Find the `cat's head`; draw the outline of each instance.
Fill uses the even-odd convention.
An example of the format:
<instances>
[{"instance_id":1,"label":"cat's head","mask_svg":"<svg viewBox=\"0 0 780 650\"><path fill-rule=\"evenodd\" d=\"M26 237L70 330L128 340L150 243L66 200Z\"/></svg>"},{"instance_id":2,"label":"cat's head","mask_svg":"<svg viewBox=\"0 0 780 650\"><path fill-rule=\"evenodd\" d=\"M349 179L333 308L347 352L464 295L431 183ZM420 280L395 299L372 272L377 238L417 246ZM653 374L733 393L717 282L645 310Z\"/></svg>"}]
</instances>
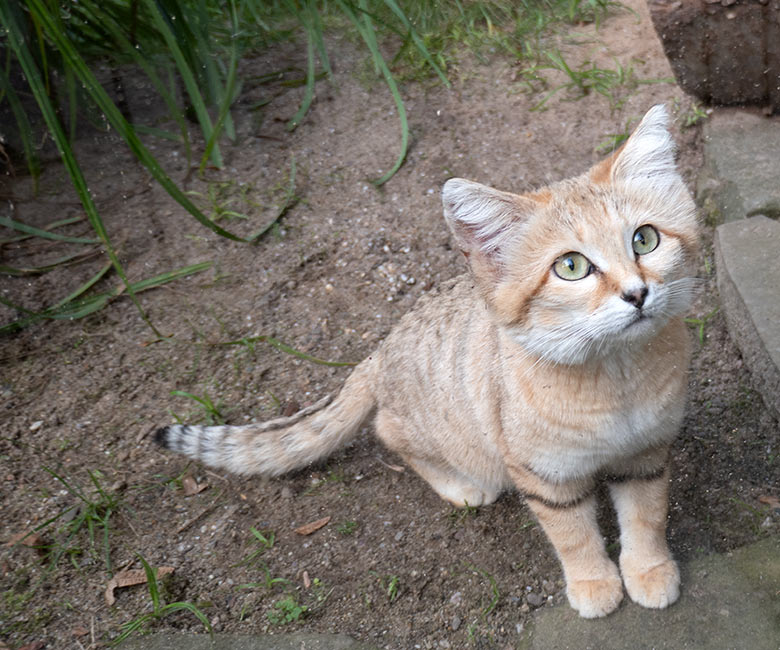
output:
<instances>
[{"instance_id":1,"label":"cat's head","mask_svg":"<svg viewBox=\"0 0 780 650\"><path fill-rule=\"evenodd\" d=\"M531 353L556 363L575 364L646 339L689 308L693 293L692 267L698 241L695 206L674 164L674 143L667 130L667 110L661 105L653 107L621 149L581 176L523 195L502 192L464 179L450 179L443 187L444 215L470 265L478 285L498 323Z\"/></svg>"}]
</instances>

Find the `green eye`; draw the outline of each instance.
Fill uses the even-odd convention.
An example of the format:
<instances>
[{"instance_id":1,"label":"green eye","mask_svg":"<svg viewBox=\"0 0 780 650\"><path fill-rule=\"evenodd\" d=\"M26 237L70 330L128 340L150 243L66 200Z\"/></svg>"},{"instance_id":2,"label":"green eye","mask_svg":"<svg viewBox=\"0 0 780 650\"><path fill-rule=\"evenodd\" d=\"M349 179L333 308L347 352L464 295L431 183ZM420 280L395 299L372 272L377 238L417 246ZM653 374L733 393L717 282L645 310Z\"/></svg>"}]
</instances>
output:
<instances>
[{"instance_id":1,"label":"green eye","mask_svg":"<svg viewBox=\"0 0 780 650\"><path fill-rule=\"evenodd\" d=\"M638 255L643 255L652 252L658 245L660 237L655 228L650 225L645 225L637 229L633 236L632 245L634 252Z\"/></svg>"},{"instance_id":2,"label":"green eye","mask_svg":"<svg viewBox=\"0 0 780 650\"><path fill-rule=\"evenodd\" d=\"M561 256L554 262L553 269L554 273L560 278L564 280L571 281L580 280L590 274L592 266L589 260L582 254L575 252L570 252Z\"/></svg>"}]
</instances>

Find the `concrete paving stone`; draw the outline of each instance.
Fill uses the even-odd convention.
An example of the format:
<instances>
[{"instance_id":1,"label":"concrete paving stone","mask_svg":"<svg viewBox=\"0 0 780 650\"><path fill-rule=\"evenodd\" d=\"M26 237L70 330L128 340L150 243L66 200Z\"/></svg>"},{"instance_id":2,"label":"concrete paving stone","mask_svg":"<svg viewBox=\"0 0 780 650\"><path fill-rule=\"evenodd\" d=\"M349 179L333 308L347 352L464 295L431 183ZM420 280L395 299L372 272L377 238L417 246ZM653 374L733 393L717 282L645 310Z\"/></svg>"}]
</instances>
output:
<instances>
[{"instance_id":1,"label":"concrete paving stone","mask_svg":"<svg viewBox=\"0 0 780 650\"><path fill-rule=\"evenodd\" d=\"M780 250L780 224L763 216L758 216L720 225L716 231L715 252L718 288L730 335L740 349L744 360L754 377L766 404L780 417L780 284L776 272Z\"/></svg>"},{"instance_id":2,"label":"concrete paving stone","mask_svg":"<svg viewBox=\"0 0 780 650\"><path fill-rule=\"evenodd\" d=\"M703 129L704 164L697 181L697 199L709 211L715 213L716 222L728 222L759 214L774 218L780 217L780 129L780 117L771 118L737 109L718 109L705 123Z\"/></svg>"},{"instance_id":3,"label":"concrete paving stone","mask_svg":"<svg viewBox=\"0 0 780 650\"><path fill-rule=\"evenodd\" d=\"M302 633L289 634L261 635L254 636L222 634L214 634L213 639L207 634L181 634L177 635L165 634L141 636L128 640L121 645L122 650L375 650L374 647L357 641L345 635Z\"/></svg>"},{"instance_id":4,"label":"concrete paving stone","mask_svg":"<svg viewBox=\"0 0 780 650\"><path fill-rule=\"evenodd\" d=\"M682 595L679 601L666 610L650 610L625 601L617 612L603 619L589 620L580 618L570 607L558 607L539 610L535 623L521 647L532 650L749 650L778 650L780 646L780 538L773 537L724 555L714 555L697 559L682 567Z\"/></svg>"}]
</instances>

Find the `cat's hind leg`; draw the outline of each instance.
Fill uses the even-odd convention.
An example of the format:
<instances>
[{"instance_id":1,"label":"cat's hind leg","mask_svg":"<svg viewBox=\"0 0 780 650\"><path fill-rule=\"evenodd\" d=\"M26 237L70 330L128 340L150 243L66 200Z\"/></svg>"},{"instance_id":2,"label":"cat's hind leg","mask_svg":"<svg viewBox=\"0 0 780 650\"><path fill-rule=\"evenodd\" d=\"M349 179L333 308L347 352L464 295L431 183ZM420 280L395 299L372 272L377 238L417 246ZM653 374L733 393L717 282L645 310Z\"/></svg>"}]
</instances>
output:
<instances>
[{"instance_id":1,"label":"cat's hind leg","mask_svg":"<svg viewBox=\"0 0 780 650\"><path fill-rule=\"evenodd\" d=\"M411 437L404 422L388 410L380 410L377 414L375 423L377 434L387 447L400 454L404 461L434 489L440 497L457 507L474 507L491 503L498 497L501 488L491 485L481 485L451 466L443 459L435 459L428 448L423 449L423 444Z\"/></svg>"},{"instance_id":2,"label":"cat's hind leg","mask_svg":"<svg viewBox=\"0 0 780 650\"><path fill-rule=\"evenodd\" d=\"M423 459L407 456L403 459L425 480L430 484L440 497L455 506L461 508L487 505L495 501L498 495L498 491L478 485L450 467L440 467Z\"/></svg>"}]
</instances>

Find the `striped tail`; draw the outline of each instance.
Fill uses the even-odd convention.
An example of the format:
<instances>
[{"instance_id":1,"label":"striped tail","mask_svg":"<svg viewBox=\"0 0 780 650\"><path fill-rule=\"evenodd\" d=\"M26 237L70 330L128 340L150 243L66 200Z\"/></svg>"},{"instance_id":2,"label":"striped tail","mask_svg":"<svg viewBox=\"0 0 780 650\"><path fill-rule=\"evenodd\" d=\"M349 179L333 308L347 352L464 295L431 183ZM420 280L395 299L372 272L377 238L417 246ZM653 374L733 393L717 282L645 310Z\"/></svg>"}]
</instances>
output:
<instances>
[{"instance_id":1,"label":"striped tail","mask_svg":"<svg viewBox=\"0 0 780 650\"><path fill-rule=\"evenodd\" d=\"M158 444L214 467L225 469L238 474L258 474L266 476L276 476L303 467L328 456L351 440L374 408L375 400L372 389L372 376L374 364L367 360L356 367L335 399L329 396L289 417L278 418L264 423L239 426L203 426L173 425L161 428L156 432L155 439Z\"/></svg>"}]
</instances>

